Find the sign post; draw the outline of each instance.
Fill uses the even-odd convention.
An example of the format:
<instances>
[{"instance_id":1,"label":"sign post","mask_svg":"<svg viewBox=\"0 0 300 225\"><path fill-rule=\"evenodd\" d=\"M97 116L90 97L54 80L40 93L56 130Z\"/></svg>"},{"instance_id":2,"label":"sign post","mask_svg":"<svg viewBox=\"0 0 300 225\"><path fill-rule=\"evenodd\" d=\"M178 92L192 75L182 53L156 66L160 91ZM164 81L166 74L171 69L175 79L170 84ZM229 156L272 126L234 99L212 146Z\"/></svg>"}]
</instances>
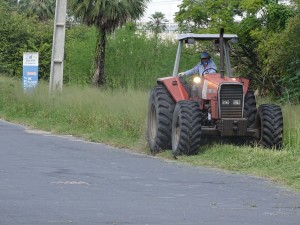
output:
<instances>
[{"instance_id":1,"label":"sign post","mask_svg":"<svg viewBox=\"0 0 300 225\"><path fill-rule=\"evenodd\" d=\"M24 92L31 91L37 86L38 82L38 73L39 57L39 53L35 52L26 52L24 53L23 54L23 88Z\"/></svg>"}]
</instances>

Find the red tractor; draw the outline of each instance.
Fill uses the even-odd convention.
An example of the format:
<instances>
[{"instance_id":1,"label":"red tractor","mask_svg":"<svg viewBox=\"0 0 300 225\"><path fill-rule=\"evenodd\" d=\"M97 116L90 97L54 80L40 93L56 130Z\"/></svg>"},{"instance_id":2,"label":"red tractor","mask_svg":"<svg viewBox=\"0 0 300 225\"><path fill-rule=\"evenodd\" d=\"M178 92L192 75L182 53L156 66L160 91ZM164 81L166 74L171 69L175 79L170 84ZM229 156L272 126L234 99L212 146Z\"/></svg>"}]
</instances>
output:
<instances>
[{"instance_id":1,"label":"red tractor","mask_svg":"<svg viewBox=\"0 0 300 225\"><path fill-rule=\"evenodd\" d=\"M283 143L283 121L282 112L280 106L272 104L263 104L256 108L256 101L253 90L249 88L249 80L241 77L233 77L230 62L229 52L230 42L237 42L237 35L233 34L225 34L222 28L220 34L181 34L178 39L179 43L172 77L159 78L155 87L151 91L149 101L147 137L151 152L154 154L165 149L172 149L174 156L184 154L189 155L198 153L203 135L209 137L214 136L244 139L255 139L259 145L269 148L280 149ZM205 40L211 41L219 45L220 65L220 71L215 73L207 74L195 75L192 84L187 85L184 79L178 76L178 71L182 48L185 43L192 44L196 41L202 41Z\"/></svg>"}]
</instances>

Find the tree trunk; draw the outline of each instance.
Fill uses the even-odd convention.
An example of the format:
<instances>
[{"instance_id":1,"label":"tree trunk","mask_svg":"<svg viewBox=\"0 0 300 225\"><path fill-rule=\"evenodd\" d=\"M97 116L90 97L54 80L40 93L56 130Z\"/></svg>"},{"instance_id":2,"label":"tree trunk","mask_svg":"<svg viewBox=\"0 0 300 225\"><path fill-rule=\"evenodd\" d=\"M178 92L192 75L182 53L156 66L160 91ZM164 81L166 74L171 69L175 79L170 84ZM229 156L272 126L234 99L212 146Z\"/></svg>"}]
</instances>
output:
<instances>
[{"instance_id":1,"label":"tree trunk","mask_svg":"<svg viewBox=\"0 0 300 225\"><path fill-rule=\"evenodd\" d=\"M93 86L100 87L98 86L103 86L105 82L105 72L104 74L105 68L105 57L106 39L106 32L102 30L99 30L99 37L97 45L95 60L94 65L94 73L92 81L93 85Z\"/></svg>"}]
</instances>

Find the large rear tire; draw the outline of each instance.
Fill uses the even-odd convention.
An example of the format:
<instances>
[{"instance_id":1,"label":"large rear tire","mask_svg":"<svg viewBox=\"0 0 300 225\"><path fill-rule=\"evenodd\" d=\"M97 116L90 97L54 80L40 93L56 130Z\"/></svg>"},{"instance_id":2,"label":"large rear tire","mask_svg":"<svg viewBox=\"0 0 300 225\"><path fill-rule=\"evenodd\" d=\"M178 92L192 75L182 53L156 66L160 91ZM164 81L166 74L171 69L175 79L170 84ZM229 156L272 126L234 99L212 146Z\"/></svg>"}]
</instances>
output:
<instances>
[{"instance_id":1,"label":"large rear tire","mask_svg":"<svg viewBox=\"0 0 300 225\"><path fill-rule=\"evenodd\" d=\"M245 96L244 105L244 117L248 119L247 126L249 128L253 128L255 125L255 120L257 112L256 103L256 101L254 93L252 89L249 89L246 94Z\"/></svg>"},{"instance_id":2,"label":"large rear tire","mask_svg":"<svg viewBox=\"0 0 300 225\"><path fill-rule=\"evenodd\" d=\"M259 106L258 111L256 118L256 126L260 131L260 138L258 141L259 144L267 148L281 149L283 145L283 119L282 112L280 106L276 105L268 104L264 104Z\"/></svg>"},{"instance_id":3,"label":"large rear tire","mask_svg":"<svg viewBox=\"0 0 300 225\"><path fill-rule=\"evenodd\" d=\"M172 119L175 103L171 96L165 87L160 85L153 88L151 92L149 100L148 113L147 137L151 152L154 154L160 151L171 148L171 135Z\"/></svg>"},{"instance_id":4,"label":"large rear tire","mask_svg":"<svg viewBox=\"0 0 300 225\"><path fill-rule=\"evenodd\" d=\"M201 113L198 102L184 100L177 103L174 111L172 125L172 151L174 156L184 154L188 155L197 154L201 143Z\"/></svg>"}]
</instances>

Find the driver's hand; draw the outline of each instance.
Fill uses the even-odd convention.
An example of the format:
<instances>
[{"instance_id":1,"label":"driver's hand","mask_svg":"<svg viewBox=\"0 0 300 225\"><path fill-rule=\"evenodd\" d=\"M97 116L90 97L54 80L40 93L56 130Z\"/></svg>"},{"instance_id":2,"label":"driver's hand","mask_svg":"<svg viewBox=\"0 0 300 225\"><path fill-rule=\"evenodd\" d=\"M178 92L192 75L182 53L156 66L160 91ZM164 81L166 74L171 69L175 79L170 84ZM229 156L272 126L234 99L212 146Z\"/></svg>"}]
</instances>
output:
<instances>
[{"instance_id":1,"label":"driver's hand","mask_svg":"<svg viewBox=\"0 0 300 225\"><path fill-rule=\"evenodd\" d=\"M179 76L184 76L185 75L184 72L182 72L177 75Z\"/></svg>"}]
</instances>

